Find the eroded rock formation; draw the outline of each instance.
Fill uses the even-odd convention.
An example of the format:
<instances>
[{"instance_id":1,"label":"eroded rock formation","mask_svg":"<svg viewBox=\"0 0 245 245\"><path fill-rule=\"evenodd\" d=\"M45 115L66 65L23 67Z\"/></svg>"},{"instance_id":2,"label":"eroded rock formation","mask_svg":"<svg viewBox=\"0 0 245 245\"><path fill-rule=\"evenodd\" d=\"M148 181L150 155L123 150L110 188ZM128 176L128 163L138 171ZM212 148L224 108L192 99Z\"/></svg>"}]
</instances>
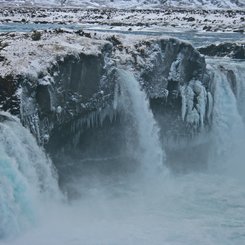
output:
<instances>
[{"instance_id":1,"label":"eroded rock formation","mask_svg":"<svg viewBox=\"0 0 245 245\"><path fill-rule=\"evenodd\" d=\"M7 37L1 41L7 43L6 47L1 50L1 54L4 58L1 70L1 105L3 110L8 110L15 114L19 115L24 125L30 128L40 143L47 143L52 130L78 119L85 117L95 111L99 112L112 105L115 93L114 88L116 80L115 69L119 67L133 70L135 75L149 96L153 110L172 133L175 127L177 135L182 128L199 130L204 124L207 119L208 103L209 78L206 68L205 59L190 44L172 38L154 39L143 37L135 38L129 41L124 40L123 36L111 36L91 38L82 37L74 33L49 33L43 32L41 41L33 41L29 35L15 36L12 41L6 42ZM23 45L24 40L30 44L28 48L20 51L16 46ZM107 41L100 40L104 37Z\"/></svg>"},{"instance_id":2,"label":"eroded rock formation","mask_svg":"<svg viewBox=\"0 0 245 245\"><path fill-rule=\"evenodd\" d=\"M237 43L233 43L225 42L227 43L214 44L208 45L210 46L198 48L198 51L203 54L208 56L227 57L237 59L245 59L245 43L241 42Z\"/></svg>"}]
</instances>

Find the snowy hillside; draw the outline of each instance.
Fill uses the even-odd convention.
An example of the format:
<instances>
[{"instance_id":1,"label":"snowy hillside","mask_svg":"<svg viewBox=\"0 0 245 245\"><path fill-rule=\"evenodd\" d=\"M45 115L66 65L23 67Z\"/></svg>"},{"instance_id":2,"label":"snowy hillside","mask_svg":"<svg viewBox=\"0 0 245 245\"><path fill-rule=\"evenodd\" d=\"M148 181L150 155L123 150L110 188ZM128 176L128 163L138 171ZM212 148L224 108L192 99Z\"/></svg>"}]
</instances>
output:
<instances>
[{"instance_id":1,"label":"snowy hillside","mask_svg":"<svg viewBox=\"0 0 245 245\"><path fill-rule=\"evenodd\" d=\"M245 8L245 0L0 0L0 4L2 2L7 3L26 4L26 3L46 5L48 4L57 5L64 4L68 6L99 7L128 7L144 7L155 6L180 7L189 7L194 8L198 7L211 8Z\"/></svg>"},{"instance_id":2,"label":"snowy hillside","mask_svg":"<svg viewBox=\"0 0 245 245\"><path fill-rule=\"evenodd\" d=\"M171 6L188 6L197 7L201 6L208 7L227 8L234 8L241 7L245 7L245 0L167 0L166 3L167 4Z\"/></svg>"}]
</instances>

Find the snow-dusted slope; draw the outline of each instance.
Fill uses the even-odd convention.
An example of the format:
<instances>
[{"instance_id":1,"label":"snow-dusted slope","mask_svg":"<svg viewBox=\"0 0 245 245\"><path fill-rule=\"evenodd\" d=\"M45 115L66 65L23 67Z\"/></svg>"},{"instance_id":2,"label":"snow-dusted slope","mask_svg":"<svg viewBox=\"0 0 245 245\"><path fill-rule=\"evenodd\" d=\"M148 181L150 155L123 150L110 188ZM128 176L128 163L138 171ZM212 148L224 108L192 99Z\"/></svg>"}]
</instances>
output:
<instances>
[{"instance_id":1,"label":"snow-dusted slope","mask_svg":"<svg viewBox=\"0 0 245 245\"><path fill-rule=\"evenodd\" d=\"M63 5L72 6L77 5L75 6L92 7L124 7L122 8L139 7L160 6L175 7L188 7L195 8L199 7L210 8L238 8L240 7L245 8L245 0L1 0L0 2L25 4L26 3L46 5Z\"/></svg>"},{"instance_id":2,"label":"snow-dusted slope","mask_svg":"<svg viewBox=\"0 0 245 245\"><path fill-rule=\"evenodd\" d=\"M245 0L167 0L165 4L171 6L195 7L199 7L202 6L208 8L230 8L245 7Z\"/></svg>"}]
</instances>

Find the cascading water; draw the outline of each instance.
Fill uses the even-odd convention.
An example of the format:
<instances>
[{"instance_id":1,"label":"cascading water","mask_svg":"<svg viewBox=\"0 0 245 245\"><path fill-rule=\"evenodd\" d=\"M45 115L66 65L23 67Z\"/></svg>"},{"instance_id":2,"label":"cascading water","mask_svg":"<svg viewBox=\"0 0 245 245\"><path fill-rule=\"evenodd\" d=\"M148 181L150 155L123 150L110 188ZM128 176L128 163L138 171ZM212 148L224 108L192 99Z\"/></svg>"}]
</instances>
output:
<instances>
[{"instance_id":1,"label":"cascading water","mask_svg":"<svg viewBox=\"0 0 245 245\"><path fill-rule=\"evenodd\" d=\"M237 78L232 82L229 75L229 71L222 65L216 65L211 63L210 69L213 73L214 91L214 99L212 132L215 151L210 160L216 163L216 168L225 169L230 172L234 172L239 173L245 167L243 167L245 135L245 129L242 117L239 108L239 100L242 101L244 81L241 81L242 76L238 72L237 65L229 65L230 70L235 72Z\"/></svg>"},{"instance_id":2,"label":"cascading water","mask_svg":"<svg viewBox=\"0 0 245 245\"><path fill-rule=\"evenodd\" d=\"M244 122L245 122L245 106L244 108L245 100L245 71L244 73L245 62L242 62L238 63L238 62L233 65L233 69L236 81L237 81L237 87L236 85L237 91L237 95L236 93L237 99L238 109L242 117Z\"/></svg>"},{"instance_id":3,"label":"cascading water","mask_svg":"<svg viewBox=\"0 0 245 245\"><path fill-rule=\"evenodd\" d=\"M17 119L5 113L0 113L0 135L0 219L0 239L14 235L18 233L27 226L34 222L37 209L37 200L43 198L48 198L52 196L59 198L60 195L55 174L50 161L39 147L34 138L20 123Z\"/></svg>"},{"instance_id":4,"label":"cascading water","mask_svg":"<svg viewBox=\"0 0 245 245\"><path fill-rule=\"evenodd\" d=\"M245 62L239 61L241 62L233 61L231 62L227 62L224 64L223 65L228 71L230 81L231 79L231 84L235 87L233 88L237 101L237 105L239 112L240 113L242 117L244 122L245 122L245 109L244 105L245 101L245 71L244 73L245 66Z\"/></svg>"},{"instance_id":5,"label":"cascading water","mask_svg":"<svg viewBox=\"0 0 245 245\"><path fill-rule=\"evenodd\" d=\"M129 129L127 137L129 142L129 148L131 148L139 162L149 171L154 170L154 166L163 167L165 156L164 152L161 146L159 139L159 129L152 112L149 106L149 102L145 92L141 90L140 85L131 72L118 69L118 82L120 86L120 94L117 98L119 101L119 106L123 112L128 118L126 127ZM137 137L136 143L135 140L132 146L132 141Z\"/></svg>"},{"instance_id":6,"label":"cascading water","mask_svg":"<svg viewBox=\"0 0 245 245\"><path fill-rule=\"evenodd\" d=\"M186 175L171 175L159 181L159 176L154 169L163 168L165 155L158 137L158 128L149 105L146 95L131 72L118 69L117 90L115 96L114 109L119 111L122 115L123 128L115 128L127 136L128 146L124 153L135 157L137 163L141 163L143 167L143 174L150 172L153 177L151 181L147 178L140 179L136 174L134 180L138 188L131 187L132 182L127 180L117 186L120 191L114 191L116 185L113 181L108 184L100 180L96 174L86 182L74 181L78 189L87 189L87 193L79 197L77 201L70 200L69 204L57 203L50 205L44 210L40 227L19 238L8 243L12 245L24 245L28 244L43 245L64 245L71 244L102 245L115 244L119 245L144 244L160 245L164 244L173 245L208 245L240 245L244 243L245 232L245 199L244 184L237 178L237 172L231 175L229 171L225 173L219 169L214 172L213 166L220 166L225 162L230 163L231 169L241 165L244 155L239 147L243 141L243 123L238 108L238 103L229 81L226 70L211 63L209 69L213 75L212 81L214 85L213 92L214 102L208 112L213 122L211 133L213 139L210 143L214 153L210 159L210 171L204 172L191 172ZM5 221L0 220L0 227L7 235L13 233L12 229L18 230L22 224L29 223L34 217L36 209L35 205L40 193L48 187L54 186L52 193L58 193L55 182L50 171L50 163L36 144L30 133L17 122L12 120L5 120L0 122L1 138L0 170L1 174L0 184L5 187L0 189L0 215L5 214ZM91 129L99 123L94 123L99 115L95 114L92 118ZM89 184L94 181L96 183L90 188ZM122 173L124 179L128 173ZM98 145L101 138L97 137ZM105 132L101 137L107 137ZM205 154L212 154L208 150ZM183 160L184 164L189 158ZM108 135L113 138L113 133Z\"/></svg>"}]
</instances>

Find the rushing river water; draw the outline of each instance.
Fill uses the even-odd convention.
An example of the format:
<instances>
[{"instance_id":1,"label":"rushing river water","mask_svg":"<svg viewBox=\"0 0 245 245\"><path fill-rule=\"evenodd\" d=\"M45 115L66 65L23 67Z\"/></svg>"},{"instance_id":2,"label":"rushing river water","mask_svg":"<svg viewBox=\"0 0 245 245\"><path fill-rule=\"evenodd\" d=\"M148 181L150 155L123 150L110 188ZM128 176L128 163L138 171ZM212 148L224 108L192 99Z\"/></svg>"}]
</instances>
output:
<instances>
[{"instance_id":1,"label":"rushing river water","mask_svg":"<svg viewBox=\"0 0 245 245\"><path fill-rule=\"evenodd\" d=\"M79 172L72 172L72 162L67 161L64 175L68 174L72 176L69 183L62 183L63 186L72 184L76 191L77 198L65 199L57 188L55 174L50 166L51 162L37 145L34 139L27 130L22 127L18 120L5 113L0 121L0 142L0 240L0 244L25 245L139 245L242 245L245 241L245 183L244 178L245 168L244 164L245 154L244 148L245 144L243 99L244 93L244 66L236 63L232 64L228 63L222 64L235 70L240 82L239 92L241 96L235 97L223 70L218 69L217 62L210 60L208 64L209 68L215 75L214 93L213 126L211 132L210 151L205 152L208 156L208 167L201 171L195 171L189 168L188 174L174 172L168 169L165 163L167 156L159 138L159 127L149 106L148 100L131 71L118 70L118 94L116 104L124 114L123 126L119 130L126 142L123 154L127 156L125 164L136 164L132 173L122 170L115 174L99 174L95 171L86 175L79 176ZM184 33L178 34L193 40L195 36ZM208 40L219 39L216 35L223 34L210 34ZM102 140L103 134L96 137L98 142ZM231 38L236 39L236 35L231 34ZM186 159L181 164L185 167ZM202 37L207 38L207 33Z\"/></svg>"},{"instance_id":2,"label":"rushing river water","mask_svg":"<svg viewBox=\"0 0 245 245\"><path fill-rule=\"evenodd\" d=\"M183 30L179 29L178 31L173 31L169 29L163 28L145 28L128 31L127 28L115 28L111 29L107 26L91 25L65 24L47 23L48 24L28 23L25 24L21 23L9 23L7 24L0 24L0 32L28 32L34 30L44 30L58 28L66 28L76 30L81 29L89 31L94 31L98 32L136 35L157 36L169 36L174 38L178 38L182 40L185 40L190 42L196 47L208 45L212 43L218 42L233 41L240 41L244 40L244 34L240 33L226 32L227 33L217 32L204 32Z\"/></svg>"}]
</instances>

